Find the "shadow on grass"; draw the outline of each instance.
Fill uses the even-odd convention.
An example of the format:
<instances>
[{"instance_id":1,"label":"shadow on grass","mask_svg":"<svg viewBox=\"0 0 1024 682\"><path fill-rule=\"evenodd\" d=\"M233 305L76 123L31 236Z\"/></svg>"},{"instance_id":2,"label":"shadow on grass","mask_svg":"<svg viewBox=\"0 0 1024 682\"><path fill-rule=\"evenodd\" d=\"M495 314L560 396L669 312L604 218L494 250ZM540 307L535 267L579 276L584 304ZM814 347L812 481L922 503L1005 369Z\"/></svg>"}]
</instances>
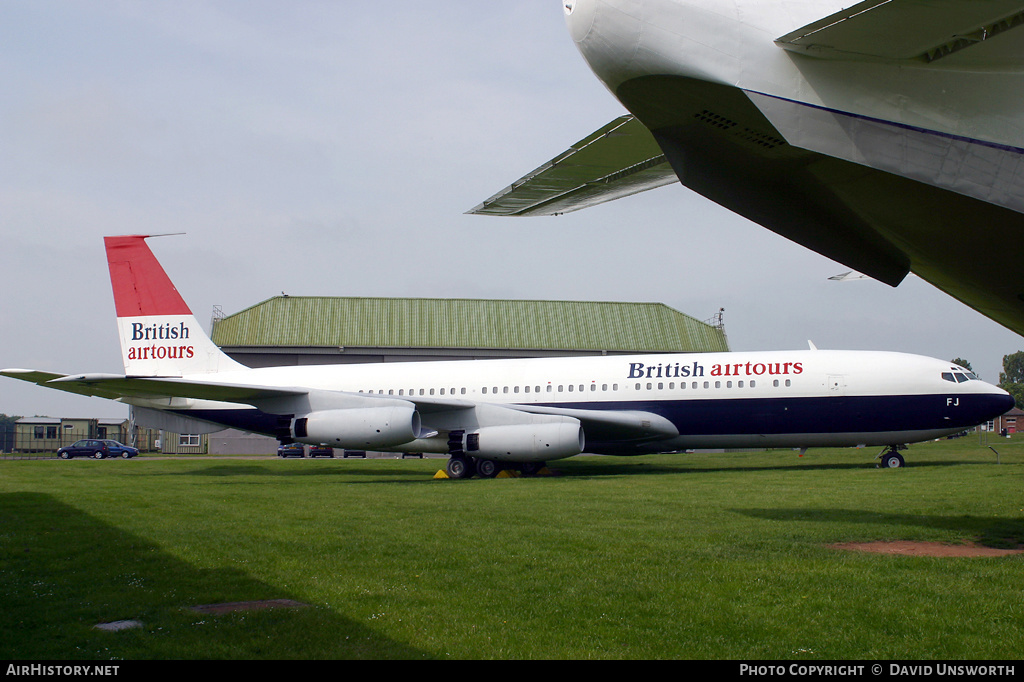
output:
<instances>
[{"instance_id":1,"label":"shadow on grass","mask_svg":"<svg viewBox=\"0 0 1024 682\"><path fill-rule=\"evenodd\" d=\"M270 599L302 600L302 596L255 579L241 571L229 568L201 569L170 555L146 539L134 536L41 493L0 494L0 660L141 659L284 659L329 658L336 659L425 658L428 654L389 639L322 606L238 612L216 615L193 612L193 606ZM96 630L97 624L124 620L141 620L142 628L112 632Z\"/></svg>"},{"instance_id":2,"label":"shadow on grass","mask_svg":"<svg viewBox=\"0 0 1024 682\"><path fill-rule=\"evenodd\" d=\"M779 521L801 521L832 524L878 524L949 530L969 535L975 538L979 544L997 549L1014 549L1024 544L1024 518L1012 519L966 515L950 516L902 514L855 510L829 509L766 509L762 510L732 509L733 512L754 518Z\"/></svg>"},{"instance_id":3,"label":"shadow on grass","mask_svg":"<svg viewBox=\"0 0 1024 682\"><path fill-rule=\"evenodd\" d=\"M200 468L187 468L180 471L162 471L147 475L164 476L194 476L217 477L254 476L279 477L283 478L329 476L390 478L399 477L415 477L424 478L424 472L413 469L402 469L398 467L371 467L364 466L352 467L325 465L307 465L300 468L283 468L270 464L225 464L207 466ZM443 461L439 468L444 468Z\"/></svg>"}]
</instances>

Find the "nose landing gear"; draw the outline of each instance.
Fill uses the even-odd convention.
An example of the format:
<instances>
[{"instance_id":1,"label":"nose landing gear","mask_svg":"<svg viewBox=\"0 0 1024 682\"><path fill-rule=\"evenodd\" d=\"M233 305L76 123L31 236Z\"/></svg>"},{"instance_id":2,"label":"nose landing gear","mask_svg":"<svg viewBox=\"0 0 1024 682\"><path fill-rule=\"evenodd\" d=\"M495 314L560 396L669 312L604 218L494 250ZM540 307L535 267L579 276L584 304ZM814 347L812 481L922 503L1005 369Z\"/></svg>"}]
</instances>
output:
<instances>
[{"instance_id":1,"label":"nose landing gear","mask_svg":"<svg viewBox=\"0 0 1024 682\"><path fill-rule=\"evenodd\" d=\"M880 461L878 468L901 468L905 466L905 461L898 451L907 449L907 445L891 445L877 457Z\"/></svg>"}]
</instances>

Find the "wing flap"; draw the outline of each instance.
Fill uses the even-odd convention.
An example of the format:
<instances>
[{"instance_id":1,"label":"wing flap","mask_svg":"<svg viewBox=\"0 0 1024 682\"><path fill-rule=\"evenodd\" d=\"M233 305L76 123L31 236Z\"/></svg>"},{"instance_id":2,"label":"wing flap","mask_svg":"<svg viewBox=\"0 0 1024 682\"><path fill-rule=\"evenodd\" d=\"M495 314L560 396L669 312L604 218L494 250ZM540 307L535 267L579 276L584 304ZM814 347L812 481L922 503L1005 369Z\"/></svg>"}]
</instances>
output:
<instances>
[{"instance_id":1,"label":"wing flap","mask_svg":"<svg viewBox=\"0 0 1024 682\"><path fill-rule=\"evenodd\" d=\"M554 215L577 210L677 182L677 177L648 129L632 116L628 115L616 119L566 151L467 212L482 215L521 216Z\"/></svg>"},{"instance_id":2,"label":"wing flap","mask_svg":"<svg viewBox=\"0 0 1024 682\"><path fill-rule=\"evenodd\" d=\"M1024 4L1018 0L929 0L867 0L798 29L777 39L776 43L787 50L816 56L845 59L863 57L930 62L962 50L978 46L1024 23ZM984 49L986 61L993 64L1012 60L1020 64L1019 39L1000 39Z\"/></svg>"}]
</instances>

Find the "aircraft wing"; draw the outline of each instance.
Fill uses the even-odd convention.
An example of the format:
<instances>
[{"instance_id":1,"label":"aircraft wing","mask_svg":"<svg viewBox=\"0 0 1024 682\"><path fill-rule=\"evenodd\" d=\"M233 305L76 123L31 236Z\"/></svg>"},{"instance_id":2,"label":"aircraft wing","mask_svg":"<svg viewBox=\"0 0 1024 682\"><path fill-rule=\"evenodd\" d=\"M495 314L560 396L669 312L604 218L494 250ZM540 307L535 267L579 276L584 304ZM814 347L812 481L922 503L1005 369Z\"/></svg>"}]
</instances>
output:
<instances>
[{"instance_id":1,"label":"aircraft wing","mask_svg":"<svg viewBox=\"0 0 1024 682\"><path fill-rule=\"evenodd\" d=\"M650 412L630 410L596 410L550 407L530 405L509 405L511 409L530 413L565 416L579 420L584 429L587 439L591 441L642 441L672 438L679 435L679 431L671 421L659 415Z\"/></svg>"},{"instance_id":2,"label":"aircraft wing","mask_svg":"<svg viewBox=\"0 0 1024 682\"><path fill-rule=\"evenodd\" d=\"M580 209L677 182L677 177L648 129L630 114L616 119L566 151L467 212L471 214L511 216L555 215Z\"/></svg>"},{"instance_id":3,"label":"aircraft wing","mask_svg":"<svg viewBox=\"0 0 1024 682\"><path fill-rule=\"evenodd\" d=\"M865 56L889 59L931 62L968 48L985 48L971 50L970 60L983 59L988 64L1020 59L1020 52L1013 43L1002 41L986 42L1000 33L1024 22L1024 5L1018 0L988 0L984 2L957 0L940 0L925 3L918 0L866 0L777 38L776 43L785 49L814 56L847 59ZM965 63L968 54L957 57L959 63Z\"/></svg>"}]
</instances>

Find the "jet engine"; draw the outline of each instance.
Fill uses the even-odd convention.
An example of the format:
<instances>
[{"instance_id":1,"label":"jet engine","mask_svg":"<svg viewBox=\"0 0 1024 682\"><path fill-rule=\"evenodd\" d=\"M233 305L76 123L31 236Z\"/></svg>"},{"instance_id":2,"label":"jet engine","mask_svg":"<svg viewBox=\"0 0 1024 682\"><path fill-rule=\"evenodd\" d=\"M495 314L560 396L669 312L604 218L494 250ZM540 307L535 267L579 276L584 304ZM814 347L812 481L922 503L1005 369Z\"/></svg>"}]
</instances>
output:
<instances>
[{"instance_id":1,"label":"jet engine","mask_svg":"<svg viewBox=\"0 0 1024 682\"><path fill-rule=\"evenodd\" d=\"M292 423L292 436L297 441L312 444L322 443L335 447L356 450L393 447L417 439L421 434L421 422L419 414L412 405L359 408L351 408L317 411L294 419Z\"/></svg>"},{"instance_id":2,"label":"jet engine","mask_svg":"<svg viewBox=\"0 0 1024 682\"><path fill-rule=\"evenodd\" d=\"M465 435L465 453L469 455L490 460L525 462L540 462L570 457L583 452L585 441L583 430L577 419L567 419L553 423L501 425L484 427Z\"/></svg>"}]
</instances>

